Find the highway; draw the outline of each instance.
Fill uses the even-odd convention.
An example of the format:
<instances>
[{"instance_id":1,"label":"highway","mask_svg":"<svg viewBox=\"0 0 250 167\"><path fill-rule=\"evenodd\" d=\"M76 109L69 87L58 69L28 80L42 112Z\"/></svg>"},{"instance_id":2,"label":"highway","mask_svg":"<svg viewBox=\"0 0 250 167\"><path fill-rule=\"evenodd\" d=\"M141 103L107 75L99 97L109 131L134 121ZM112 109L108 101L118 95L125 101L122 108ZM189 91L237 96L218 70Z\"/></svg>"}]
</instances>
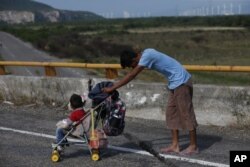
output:
<instances>
[{"instance_id":1,"label":"highway","mask_svg":"<svg viewBox=\"0 0 250 167\"><path fill-rule=\"evenodd\" d=\"M242 128L205 126L199 126L197 130L198 136L198 143L200 150L199 154L188 156L184 156L177 154L160 154L159 149L171 143L171 136L163 121L154 121L126 118L126 127L123 135L115 137L108 137L109 147L101 152L101 160L96 162L91 160L89 151L86 146L74 146L66 147L63 159L57 163L53 163L50 159L52 149L51 144L54 140L56 124L57 121L67 116L68 112L63 108L33 105L25 105L17 106L4 103L0 103L0 166L8 167L23 166L23 167L32 166L72 166L76 167L81 166L109 166L113 167L117 166L122 167L145 167L182 166L189 167L212 166L229 167L229 150L250 150L250 130L246 128ZM180 140L181 148L187 147L188 141L188 133L184 131L180 133Z\"/></svg>"},{"instance_id":2,"label":"highway","mask_svg":"<svg viewBox=\"0 0 250 167\"><path fill-rule=\"evenodd\" d=\"M0 56L3 60L10 61L28 61L47 62L60 62L64 60L62 60L52 56L45 52L38 50L28 43L23 41L8 33L0 31L0 44L1 42L0 51ZM45 76L45 69L41 67L7 67L7 71L8 73L13 75L30 76ZM90 79L91 75L82 69L64 68L56 68L57 76L64 77L86 77Z\"/></svg>"}]
</instances>

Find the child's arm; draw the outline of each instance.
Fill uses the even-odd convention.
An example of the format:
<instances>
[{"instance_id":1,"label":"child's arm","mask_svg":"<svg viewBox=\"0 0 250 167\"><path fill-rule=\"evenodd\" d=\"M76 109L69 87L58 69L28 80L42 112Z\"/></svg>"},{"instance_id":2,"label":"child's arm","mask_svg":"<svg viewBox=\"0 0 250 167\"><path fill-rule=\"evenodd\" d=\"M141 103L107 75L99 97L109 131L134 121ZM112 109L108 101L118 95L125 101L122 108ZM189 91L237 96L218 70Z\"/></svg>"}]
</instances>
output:
<instances>
[{"instance_id":1,"label":"child's arm","mask_svg":"<svg viewBox=\"0 0 250 167\"><path fill-rule=\"evenodd\" d=\"M70 127L68 126L72 124L72 122L68 117L67 119L63 119L63 120L57 122L56 126L59 128L63 128L64 129Z\"/></svg>"}]
</instances>

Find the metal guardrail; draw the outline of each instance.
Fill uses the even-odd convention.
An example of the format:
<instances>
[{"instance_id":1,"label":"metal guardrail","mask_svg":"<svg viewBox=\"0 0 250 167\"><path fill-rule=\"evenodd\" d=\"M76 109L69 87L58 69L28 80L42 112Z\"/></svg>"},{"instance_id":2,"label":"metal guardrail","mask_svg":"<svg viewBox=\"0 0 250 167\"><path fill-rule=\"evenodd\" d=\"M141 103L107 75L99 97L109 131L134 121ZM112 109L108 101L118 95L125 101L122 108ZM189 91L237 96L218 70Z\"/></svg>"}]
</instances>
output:
<instances>
[{"instance_id":1,"label":"metal guardrail","mask_svg":"<svg viewBox=\"0 0 250 167\"><path fill-rule=\"evenodd\" d=\"M220 65L216 66L208 65L184 65L185 68L189 71L206 71L223 72L250 72L250 66L224 66Z\"/></svg>"},{"instance_id":2,"label":"metal guardrail","mask_svg":"<svg viewBox=\"0 0 250 167\"><path fill-rule=\"evenodd\" d=\"M98 69L105 69L106 73L106 78L112 79L118 77L118 69L121 69L121 66L118 64L100 64L82 63L75 63L57 62L33 62L15 61L0 61L0 75L5 75L6 73L5 66L23 66L40 67L44 67L45 69L45 75L48 76L56 76L56 72L55 68L58 67L75 68L79 68Z\"/></svg>"},{"instance_id":3,"label":"metal guardrail","mask_svg":"<svg viewBox=\"0 0 250 167\"><path fill-rule=\"evenodd\" d=\"M99 69L105 69L106 71L106 78L112 79L118 77L118 70L122 69L120 65L118 64L101 64L81 63L76 63L56 62L33 62L13 61L0 61L0 75L5 75L6 73L5 66L27 66L40 67L44 67L45 69L45 75L48 76L56 76L56 72L55 67L78 68ZM205 71L224 72L250 72L250 66L222 66L202 65L184 65L185 68L189 71Z\"/></svg>"}]
</instances>

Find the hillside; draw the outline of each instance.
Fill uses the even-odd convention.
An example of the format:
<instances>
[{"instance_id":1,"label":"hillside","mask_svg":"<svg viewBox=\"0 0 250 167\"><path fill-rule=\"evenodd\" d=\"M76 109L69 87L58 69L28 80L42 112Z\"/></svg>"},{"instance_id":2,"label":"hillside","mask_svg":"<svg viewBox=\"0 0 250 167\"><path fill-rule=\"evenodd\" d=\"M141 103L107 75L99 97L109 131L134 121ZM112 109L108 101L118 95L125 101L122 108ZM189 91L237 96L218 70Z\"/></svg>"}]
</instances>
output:
<instances>
[{"instance_id":1,"label":"hillside","mask_svg":"<svg viewBox=\"0 0 250 167\"><path fill-rule=\"evenodd\" d=\"M42 11L40 10L46 11L55 10L55 9L47 5L37 2L30 0L1 0L0 6L0 10L7 10L24 11Z\"/></svg>"},{"instance_id":2,"label":"hillside","mask_svg":"<svg viewBox=\"0 0 250 167\"><path fill-rule=\"evenodd\" d=\"M103 19L103 17L87 11L73 11L61 10L53 8L50 6L37 2L30 0L1 0L0 7L0 22L5 23L12 24L29 23L50 22L66 22L79 21L92 20Z\"/></svg>"}]
</instances>

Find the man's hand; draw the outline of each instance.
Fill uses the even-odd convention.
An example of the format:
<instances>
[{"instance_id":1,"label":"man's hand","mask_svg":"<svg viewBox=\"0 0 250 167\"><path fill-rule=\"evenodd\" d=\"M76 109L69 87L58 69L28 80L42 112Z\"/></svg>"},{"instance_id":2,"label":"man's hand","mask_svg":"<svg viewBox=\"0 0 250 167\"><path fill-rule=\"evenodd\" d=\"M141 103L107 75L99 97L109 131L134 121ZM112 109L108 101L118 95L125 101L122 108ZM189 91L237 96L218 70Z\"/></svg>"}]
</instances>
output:
<instances>
[{"instance_id":1,"label":"man's hand","mask_svg":"<svg viewBox=\"0 0 250 167\"><path fill-rule=\"evenodd\" d=\"M111 87L106 87L102 89L102 92L106 93L110 93L114 91Z\"/></svg>"},{"instance_id":2,"label":"man's hand","mask_svg":"<svg viewBox=\"0 0 250 167\"><path fill-rule=\"evenodd\" d=\"M110 93L126 84L136 77L138 73L139 74L144 68L145 67L137 65L131 72L127 74L124 78L117 82L111 87L106 87L102 89L102 92L106 93Z\"/></svg>"}]
</instances>

